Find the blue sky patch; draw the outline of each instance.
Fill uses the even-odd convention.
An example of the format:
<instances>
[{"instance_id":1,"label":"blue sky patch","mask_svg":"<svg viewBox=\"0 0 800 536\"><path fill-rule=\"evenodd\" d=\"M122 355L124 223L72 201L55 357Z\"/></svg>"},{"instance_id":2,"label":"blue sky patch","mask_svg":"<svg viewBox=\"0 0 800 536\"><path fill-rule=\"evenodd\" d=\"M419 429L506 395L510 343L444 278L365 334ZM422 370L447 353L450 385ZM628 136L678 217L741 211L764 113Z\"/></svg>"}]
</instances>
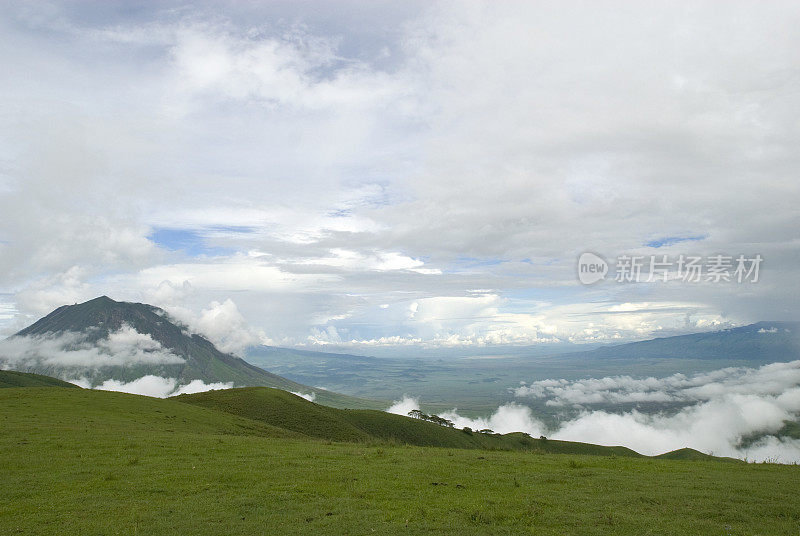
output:
<instances>
[{"instance_id":1,"label":"blue sky patch","mask_svg":"<svg viewBox=\"0 0 800 536\"><path fill-rule=\"evenodd\" d=\"M708 235L694 235L692 236L668 236L655 239L645 243L645 246L653 248L657 248L674 245L675 244L688 241L699 241L708 237Z\"/></svg>"},{"instance_id":2,"label":"blue sky patch","mask_svg":"<svg viewBox=\"0 0 800 536\"><path fill-rule=\"evenodd\" d=\"M223 255L232 253L235 249L208 245L207 234L225 232L229 232L234 233L243 231L238 228L230 227L216 227L209 230L198 230L163 228L154 228L153 233L147 237L159 246L172 251L182 251L191 256L195 257L204 255L208 256Z\"/></svg>"}]
</instances>

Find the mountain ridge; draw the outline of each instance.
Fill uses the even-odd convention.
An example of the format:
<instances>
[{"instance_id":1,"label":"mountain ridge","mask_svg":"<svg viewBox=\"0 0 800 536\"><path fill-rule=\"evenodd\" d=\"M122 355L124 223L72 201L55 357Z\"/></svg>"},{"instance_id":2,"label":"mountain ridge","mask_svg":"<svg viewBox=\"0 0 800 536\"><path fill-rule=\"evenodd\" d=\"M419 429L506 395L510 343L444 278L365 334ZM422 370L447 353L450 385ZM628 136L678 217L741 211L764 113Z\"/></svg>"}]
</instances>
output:
<instances>
[{"instance_id":1,"label":"mountain ridge","mask_svg":"<svg viewBox=\"0 0 800 536\"><path fill-rule=\"evenodd\" d=\"M605 346L584 351L560 354L566 358L579 356L617 358L621 357L652 358L740 359L752 361L766 361L773 362L800 359L800 322L776 321L760 321L755 323L727 329L661 337L609 346Z\"/></svg>"}]
</instances>

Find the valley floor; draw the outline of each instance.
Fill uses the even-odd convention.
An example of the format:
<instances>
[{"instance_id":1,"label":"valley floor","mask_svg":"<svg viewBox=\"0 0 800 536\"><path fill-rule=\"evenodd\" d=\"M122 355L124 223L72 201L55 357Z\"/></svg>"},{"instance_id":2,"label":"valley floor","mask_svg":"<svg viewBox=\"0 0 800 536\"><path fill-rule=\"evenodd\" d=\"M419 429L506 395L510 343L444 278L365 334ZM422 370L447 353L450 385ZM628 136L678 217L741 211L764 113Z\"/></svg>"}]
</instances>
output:
<instances>
[{"instance_id":1,"label":"valley floor","mask_svg":"<svg viewBox=\"0 0 800 536\"><path fill-rule=\"evenodd\" d=\"M800 527L800 467L711 461L688 461L341 443L286 437L276 428L179 402L116 394L105 396L102 407L92 406L92 394L63 394L71 390L51 389L4 389L0 396L3 412L0 418L0 534L160 535L247 534L493 534L613 534L617 535L672 534L797 534Z\"/></svg>"}]
</instances>

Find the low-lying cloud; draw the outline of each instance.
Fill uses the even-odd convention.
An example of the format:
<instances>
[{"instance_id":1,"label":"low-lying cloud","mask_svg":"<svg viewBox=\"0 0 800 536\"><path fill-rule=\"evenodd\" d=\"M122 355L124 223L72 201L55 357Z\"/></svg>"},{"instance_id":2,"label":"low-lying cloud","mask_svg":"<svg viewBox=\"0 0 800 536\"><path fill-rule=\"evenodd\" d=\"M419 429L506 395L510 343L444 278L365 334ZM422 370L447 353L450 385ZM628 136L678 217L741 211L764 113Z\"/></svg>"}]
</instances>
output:
<instances>
[{"instance_id":1,"label":"low-lying cloud","mask_svg":"<svg viewBox=\"0 0 800 536\"><path fill-rule=\"evenodd\" d=\"M488 428L500 433L520 431L536 437L543 435L557 439L586 442L604 445L622 445L648 456L687 447L718 456L727 456L759 461L800 462L800 440L778 436L786 421L797 421L800 416L800 360L787 363L776 363L756 368L728 368L689 376L678 374L663 378L637 378L622 376L576 380L553 379L529 383L513 390L518 398L544 399L551 406L568 406L578 412L576 416L563 420L555 427L548 427L525 405L514 403L501 406L487 418L470 418L459 415L456 409L441 414L460 428L466 426L476 429ZM623 410L621 405L639 402L670 402L678 405L671 413L647 413L639 409ZM405 414L419 405L417 400L407 396L386 411ZM591 407L603 403L602 409Z\"/></svg>"},{"instance_id":2,"label":"low-lying cloud","mask_svg":"<svg viewBox=\"0 0 800 536\"><path fill-rule=\"evenodd\" d=\"M0 367L22 369L32 369L38 367L80 368L96 369L101 367L143 365L164 365L183 364L185 360L166 349L149 335L140 333L130 326L123 324L119 330L111 333L106 338L95 341L90 340L85 333L74 332L22 337L13 337L0 341Z\"/></svg>"},{"instance_id":3,"label":"low-lying cloud","mask_svg":"<svg viewBox=\"0 0 800 536\"><path fill-rule=\"evenodd\" d=\"M475 430L489 429L502 434L521 431L537 438L544 433L545 427L539 420L534 417L532 411L526 406L515 404L501 405L489 418L468 418L459 415L456 409L443 413L441 416L453 422L457 428L469 427Z\"/></svg>"},{"instance_id":4,"label":"low-lying cloud","mask_svg":"<svg viewBox=\"0 0 800 536\"><path fill-rule=\"evenodd\" d=\"M292 395L293 394L311 402L314 402L316 398L316 393L312 391L311 393L305 394L301 392L298 392L290 391Z\"/></svg>"},{"instance_id":5,"label":"low-lying cloud","mask_svg":"<svg viewBox=\"0 0 800 536\"><path fill-rule=\"evenodd\" d=\"M765 396L778 396L800 385L800 361L768 364L758 368L734 367L687 376L681 373L662 378L651 377L639 379L627 375L576 380L550 379L533 382L515 389L514 394L518 397L527 397L546 400L548 406L589 406L599 404L616 404L650 402L665 402L692 403L713 400L723 396L735 394Z\"/></svg>"},{"instance_id":6,"label":"low-lying cloud","mask_svg":"<svg viewBox=\"0 0 800 536\"><path fill-rule=\"evenodd\" d=\"M415 409L420 409L420 404L419 399L408 396L404 396L401 400L394 402L385 412L406 416L407 416L409 412Z\"/></svg>"},{"instance_id":7,"label":"low-lying cloud","mask_svg":"<svg viewBox=\"0 0 800 536\"><path fill-rule=\"evenodd\" d=\"M81 387L109 391L113 391L162 398L184 394L190 394L212 390L233 388L233 382L224 382L206 383L198 378L180 386L175 378L168 378L152 375L147 375L129 382L124 382L112 379L104 381L102 384L92 387L88 379L83 378L68 380Z\"/></svg>"}]
</instances>

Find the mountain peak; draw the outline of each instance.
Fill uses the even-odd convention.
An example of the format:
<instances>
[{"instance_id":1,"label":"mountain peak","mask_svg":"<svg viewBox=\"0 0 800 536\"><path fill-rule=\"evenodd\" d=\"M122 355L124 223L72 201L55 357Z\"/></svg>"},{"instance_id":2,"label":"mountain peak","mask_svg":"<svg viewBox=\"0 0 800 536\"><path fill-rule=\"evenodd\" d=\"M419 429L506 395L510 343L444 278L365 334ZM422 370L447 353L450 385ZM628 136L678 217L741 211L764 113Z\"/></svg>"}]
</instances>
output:
<instances>
[{"instance_id":1,"label":"mountain peak","mask_svg":"<svg viewBox=\"0 0 800 536\"><path fill-rule=\"evenodd\" d=\"M184 326L175 322L162 310L149 304L116 301L105 295L82 303L60 307L38 321L17 333L14 337L29 337L31 344L38 345L54 355L43 355L44 360L35 361L21 371L65 377L84 377L97 384L109 379L128 382L146 375L154 375L186 382L198 379L208 383L223 382L239 385L256 385L277 387L297 391L305 387L258 368L233 355L220 351L208 340L198 334L190 334ZM100 356L87 361L81 353ZM42 346L42 338L52 339Z\"/></svg>"},{"instance_id":2,"label":"mountain peak","mask_svg":"<svg viewBox=\"0 0 800 536\"><path fill-rule=\"evenodd\" d=\"M118 302L104 295L85 302L60 307L41 319L16 334L18 336L42 335L55 333L96 331L96 338L101 338L107 336L109 332L119 330L123 324L128 324L139 330L137 325L150 323L163 320L157 308L140 303Z\"/></svg>"}]
</instances>

